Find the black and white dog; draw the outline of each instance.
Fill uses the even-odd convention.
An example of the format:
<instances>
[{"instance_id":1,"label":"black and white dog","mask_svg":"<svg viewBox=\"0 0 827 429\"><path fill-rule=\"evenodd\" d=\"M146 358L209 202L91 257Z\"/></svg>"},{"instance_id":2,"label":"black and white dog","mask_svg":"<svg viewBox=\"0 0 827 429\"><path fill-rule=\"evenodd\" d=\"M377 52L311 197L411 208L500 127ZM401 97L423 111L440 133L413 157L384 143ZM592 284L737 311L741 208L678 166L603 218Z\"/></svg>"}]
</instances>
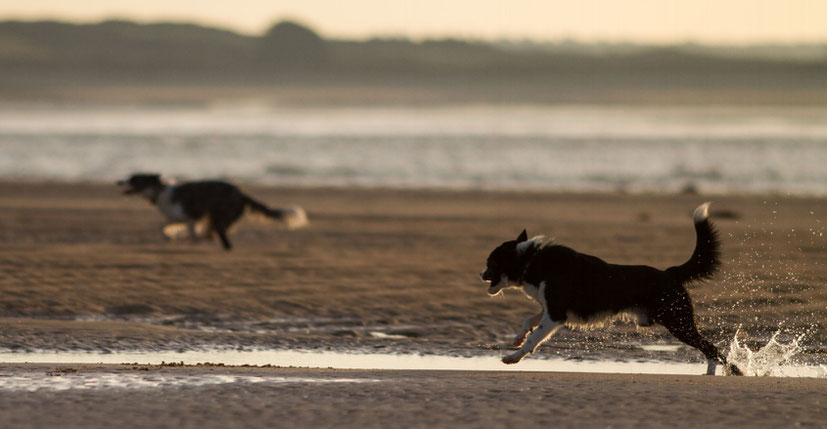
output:
<instances>
[{"instance_id":1,"label":"black and white dog","mask_svg":"<svg viewBox=\"0 0 827 429\"><path fill-rule=\"evenodd\" d=\"M196 237L196 222L207 221L203 236L212 237L213 232L217 233L225 250L230 250L232 246L227 236L228 228L241 217L247 208L273 219L283 221L289 230L307 225L307 218L303 209L297 206L281 209L271 209L241 192L236 185L220 181L199 181L176 184L165 184L159 174L134 174L127 179L118 181L117 185L126 186L123 194L140 194L158 207L167 220L162 229L163 234L167 226L175 224L186 224L191 239Z\"/></svg>"},{"instance_id":2,"label":"black and white dog","mask_svg":"<svg viewBox=\"0 0 827 429\"><path fill-rule=\"evenodd\" d=\"M493 296L510 287L521 288L525 294L540 304L543 309L540 313L525 320L513 343L517 351L504 357L502 361L507 364L514 364L533 351L562 326L591 328L599 326L619 317L634 320L641 326L659 323L678 339L702 352L708 360L707 375L714 375L717 363L725 364L725 372L736 375L742 374L737 367L727 362L714 345L701 336L695 324L693 305L685 287L689 282L710 279L720 265L720 246L715 229L709 220L708 202L696 208L693 215L697 238L694 252L687 263L663 270L641 265L616 265L553 243L543 243L542 235L528 240L525 229L516 240L504 242L489 255L486 269L480 274L483 281L490 282L488 293Z\"/></svg>"}]
</instances>

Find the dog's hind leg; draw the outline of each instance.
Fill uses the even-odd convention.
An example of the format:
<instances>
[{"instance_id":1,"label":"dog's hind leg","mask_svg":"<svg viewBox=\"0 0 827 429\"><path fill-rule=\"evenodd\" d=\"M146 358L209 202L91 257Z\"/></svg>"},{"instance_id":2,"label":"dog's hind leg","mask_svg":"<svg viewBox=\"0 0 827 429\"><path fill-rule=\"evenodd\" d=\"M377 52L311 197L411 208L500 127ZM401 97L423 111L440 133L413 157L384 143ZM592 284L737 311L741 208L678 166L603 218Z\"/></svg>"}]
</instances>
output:
<instances>
[{"instance_id":1,"label":"dog's hind leg","mask_svg":"<svg viewBox=\"0 0 827 429\"><path fill-rule=\"evenodd\" d=\"M716 347L708 341L702 337L693 323L691 327L683 327L667 326L667 329L677 338L684 343L701 351L707 359L707 370L706 375L714 375L718 362L725 363L725 361L718 351Z\"/></svg>"},{"instance_id":2,"label":"dog's hind leg","mask_svg":"<svg viewBox=\"0 0 827 429\"><path fill-rule=\"evenodd\" d=\"M224 249L228 251L232 249L232 246L229 240L228 241L227 233L225 228L216 226L216 228L215 229L219 237L221 242Z\"/></svg>"},{"instance_id":3,"label":"dog's hind leg","mask_svg":"<svg viewBox=\"0 0 827 429\"><path fill-rule=\"evenodd\" d=\"M534 329L540 322L545 311L540 311L539 313L533 316L526 319L525 320L519 332L515 337L512 344L513 348L519 348L525 341L528 334L534 330Z\"/></svg>"},{"instance_id":4,"label":"dog's hind leg","mask_svg":"<svg viewBox=\"0 0 827 429\"><path fill-rule=\"evenodd\" d=\"M227 235L227 231L237 217L233 217L224 211L218 210L212 210L209 215L210 228L218 235L223 248L228 251L232 249L232 246Z\"/></svg>"},{"instance_id":5,"label":"dog's hind leg","mask_svg":"<svg viewBox=\"0 0 827 429\"><path fill-rule=\"evenodd\" d=\"M229 225L225 225L218 217L211 216L209 228L213 231L218 235L221 242L223 248L228 251L232 249L232 246L228 238L227 234L227 230Z\"/></svg>"},{"instance_id":6,"label":"dog's hind leg","mask_svg":"<svg viewBox=\"0 0 827 429\"><path fill-rule=\"evenodd\" d=\"M717 348L700 334L694 320L694 313L690 299L686 291L679 291L673 298L671 305L666 305L667 310L660 312L657 316L657 322L663 325L671 334L684 343L701 351L707 359L707 370L706 375L714 375L718 363L725 365L728 371L734 375L742 375L735 365L728 364Z\"/></svg>"},{"instance_id":7,"label":"dog's hind leg","mask_svg":"<svg viewBox=\"0 0 827 429\"><path fill-rule=\"evenodd\" d=\"M244 205L239 203L240 204L226 204L220 207L216 207L210 211L209 215L212 228L218 235L224 249L229 251L233 248L227 236L229 228L244 214Z\"/></svg>"}]
</instances>

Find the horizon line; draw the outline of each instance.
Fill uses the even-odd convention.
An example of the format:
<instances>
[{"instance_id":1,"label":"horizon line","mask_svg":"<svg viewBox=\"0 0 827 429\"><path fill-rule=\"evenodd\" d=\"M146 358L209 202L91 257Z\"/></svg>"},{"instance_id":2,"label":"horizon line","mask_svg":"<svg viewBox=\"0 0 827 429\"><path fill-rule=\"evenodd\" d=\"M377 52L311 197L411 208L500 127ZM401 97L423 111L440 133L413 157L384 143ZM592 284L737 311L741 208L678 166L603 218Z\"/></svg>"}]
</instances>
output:
<instances>
[{"instance_id":1,"label":"horizon line","mask_svg":"<svg viewBox=\"0 0 827 429\"><path fill-rule=\"evenodd\" d=\"M454 40L487 43L554 44L568 43L590 45L678 46L693 45L711 47L782 47L827 46L827 38L818 40L805 38L799 39L759 39L748 41L707 40L703 38L679 37L672 39L650 38L592 38L571 35L545 38L525 36L505 36L493 37L463 33L440 33L417 35L388 32L367 33L362 35L350 34L331 35L327 33L320 27L300 18L290 17L276 18L260 32L248 31L230 24L172 17L147 19L114 15L95 19L78 19L45 15L34 17L24 17L13 15L0 15L0 22L22 22L26 23L53 22L74 25L96 25L107 22L123 22L144 25L168 24L175 25L192 25L222 31L226 31L249 37L261 37L272 27L281 22L293 22L306 27L316 33L325 40L334 41L349 41L388 40L397 39L418 42L437 40Z\"/></svg>"}]
</instances>

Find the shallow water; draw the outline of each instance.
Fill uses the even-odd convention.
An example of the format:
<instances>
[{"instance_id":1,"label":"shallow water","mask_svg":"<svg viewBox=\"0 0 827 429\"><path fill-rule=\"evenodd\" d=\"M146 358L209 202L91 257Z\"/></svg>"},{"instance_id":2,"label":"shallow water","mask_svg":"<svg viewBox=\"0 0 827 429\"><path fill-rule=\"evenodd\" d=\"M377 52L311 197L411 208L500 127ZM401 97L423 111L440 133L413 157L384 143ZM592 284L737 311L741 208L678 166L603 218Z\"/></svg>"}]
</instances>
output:
<instances>
[{"instance_id":1,"label":"shallow water","mask_svg":"<svg viewBox=\"0 0 827 429\"><path fill-rule=\"evenodd\" d=\"M131 364L154 365L169 363L192 365L201 364L219 364L231 366L263 366L379 370L524 371L699 375L705 373L706 363L682 363L671 361L645 359L587 360L531 355L515 365L503 365L497 356L477 356L465 357L437 355L360 353L333 351L261 350L194 350L182 352L123 352L105 353L40 351L36 352L0 352L0 363L42 363L60 365L85 364ZM0 390L19 391L86 389L139 389L173 387L186 387L236 383L348 383L377 382L381 380L326 377L301 377L198 374L192 375L122 372L79 372L69 367L46 372L38 371L0 371ZM827 365L797 365L794 358L803 351L799 343L804 337L798 337L787 343L778 340L780 330L759 350L751 350L739 342L738 334L732 339L729 358L748 376L802 377L827 378ZM675 354L684 346L679 344L643 344L634 347L668 356ZM716 374L723 374L720 365Z\"/></svg>"},{"instance_id":2,"label":"shallow water","mask_svg":"<svg viewBox=\"0 0 827 429\"><path fill-rule=\"evenodd\" d=\"M567 371L586 372L631 373L698 374L705 370L706 364L687 364L650 361L571 360L559 359L537 359L529 357L516 365L503 365L496 356L461 357L437 355L393 354L360 354L329 351L319 352L272 350L237 351L232 350L213 350L209 351L130 353L39 352L35 353L0 353L0 363L28 363L91 364L102 363L107 364L136 363L141 364L182 363L191 365L202 363L233 365L270 365L318 368L394 370L461 370L484 371Z\"/></svg>"},{"instance_id":3,"label":"shallow water","mask_svg":"<svg viewBox=\"0 0 827 429\"><path fill-rule=\"evenodd\" d=\"M319 368L385 370L527 371L578 372L647 374L677 374L694 375L705 374L706 363L682 363L653 360L582 360L529 356L516 365L503 365L497 356L482 356L464 357L437 355L348 353L333 351L254 350L250 351L224 350L204 351L162 352L141 353L137 352L93 353L73 352L0 353L0 363L109 364L133 363L142 364L181 363L191 365L202 363L233 365L268 365ZM785 360L784 371L777 371L771 374L750 372L749 375L774 375L794 377L827 377L827 368L792 364ZM661 350L665 346L651 346ZM777 365L776 361L766 365ZM722 373L719 365L718 374Z\"/></svg>"},{"instance_id":4,"label":"shallow water","mask_svg":"<svg viewBox=\"0 0 827 429\"><path fill-rule=\"evenodd\" d=\"M481 105L413 107L303 107L224 105L180 108L141 106L82 106L35 104L0 104L0 177L39 180L113 180L137 170L159 171L180 178L223 177L267 184L350 186L438 187L596 191L612 190L672 192L692 186L706 192L785 192L824 195L827 183L827 110L802 108L577 106Z\"/></svg>"},{"instance_id":5,"label":"shallow water","mask_svg":"<svg viewBox=\"0 0 827 429\"><path fill-rule=\"evenodd\" d=\"M77 373L65 370L45 372L38 372L30 371L22 374L5 371L0 371L0 390L11 391L27 391L32 392L42 390L60 391L74 389L151 389L170 387L194 387L210 385L241 383L264 383L275 384L298 383L306 384L311 383L359 383L378 382L379 380L363 378L322 378L300 377L220 375L209 374L189 375L122 373L107 373L87 372Z\"/></svg>"}]
</instances>

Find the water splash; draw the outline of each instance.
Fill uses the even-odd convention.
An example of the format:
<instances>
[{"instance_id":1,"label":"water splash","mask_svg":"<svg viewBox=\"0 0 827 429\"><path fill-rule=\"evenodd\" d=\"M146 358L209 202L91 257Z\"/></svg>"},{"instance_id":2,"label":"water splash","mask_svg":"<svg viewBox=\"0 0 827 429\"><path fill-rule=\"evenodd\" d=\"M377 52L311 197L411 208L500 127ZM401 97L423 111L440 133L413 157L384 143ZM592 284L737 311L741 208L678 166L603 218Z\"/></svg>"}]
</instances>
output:
<instances>
[{"instance_id":1,"label":"water splash","mask_svg":"<svg viewBox=\"0 0 827 429\"><path fill-rule=\"evenodd\" d=\"M773 376L782 377L795 376L801 367L793 362L794 358L802 352L801 342L804 338L804 333L798 336L788 343L782 343L777 338L781 332L780 328L776 331L765 345L755 352L740 342L738 338L741 331L740 326L730 345L730 350L727 360L735 365L747 376ZM827 376L827 371L823 371L819 378Z\"/></svg>"}]
</instances>

